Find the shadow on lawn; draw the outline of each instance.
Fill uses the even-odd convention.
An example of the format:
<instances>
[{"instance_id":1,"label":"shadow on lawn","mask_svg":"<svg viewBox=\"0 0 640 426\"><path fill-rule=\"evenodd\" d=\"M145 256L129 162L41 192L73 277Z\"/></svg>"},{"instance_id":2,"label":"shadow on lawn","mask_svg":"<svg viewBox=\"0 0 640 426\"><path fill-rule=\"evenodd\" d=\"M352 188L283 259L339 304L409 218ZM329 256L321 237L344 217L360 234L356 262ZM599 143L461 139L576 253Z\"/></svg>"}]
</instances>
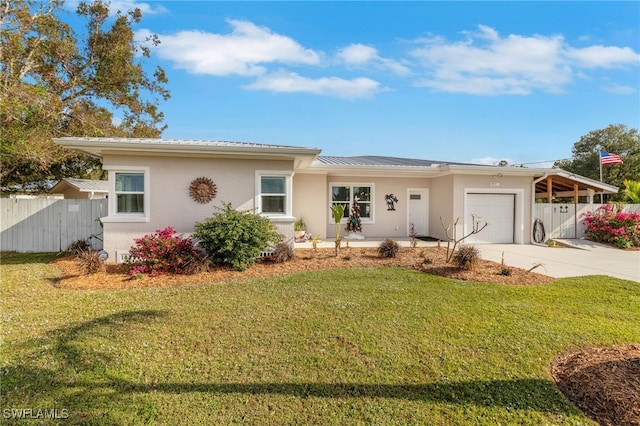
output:
<instances>
[{"instance_id":1,"label":"shadow on lawn","mask_svg":"<svg viewBox=\"0 0 640 426\"><path fill-rule=\"evenodd\" d=\"M137 383L107 371L107 366L113 358L97 349L90 352L79 349L79 339L111 336L118 329L149 321L166 315L161 311L147 310L122 312L51 331L52 342L47 346L41 339L36 342L28 342L23 349L30 358L38 359L53 356L57 361L57 368L44 369L29 365L10 366L3 371L4 402L6 407L17 406L51 406L46 401L54 400L58 407L67 408L73 417L71 422L119 422L108 411L135 413L135 419L153 421L161 409L143 398L147 392L181 394L192 392L222 394L280 395L302 398L383 398L455 404L473 404L485 407L496 406L519 410L532 410L557 414L574 415L580 412L565 399L551 380L537 379L523 379L414 384L302 383Z\"/></svg>"}]
</instances>

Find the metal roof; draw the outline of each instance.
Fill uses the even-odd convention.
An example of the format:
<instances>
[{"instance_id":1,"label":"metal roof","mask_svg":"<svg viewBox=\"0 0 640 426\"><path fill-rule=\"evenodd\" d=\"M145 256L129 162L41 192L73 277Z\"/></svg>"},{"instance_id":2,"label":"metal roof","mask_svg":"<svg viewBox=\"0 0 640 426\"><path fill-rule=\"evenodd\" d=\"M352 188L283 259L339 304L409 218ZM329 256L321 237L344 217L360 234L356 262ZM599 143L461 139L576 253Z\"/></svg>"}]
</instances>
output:
<instances>
[{"instance_id":1,"label":"metal roof","mask_svg":"<svg viewBox=\"0 0 640 426\"><path fill-rule=\"evenodd\" d=\"M352 156L348 157L334 156L318 156L315 161L316 164L342 166L384 166L407 167L427 167L438 166L443 164L466 165L473 165L469 163L417 159L383 156Z\"/></svg>"},{"instance_id":2,"label":"metal roof","mask_svg":"<svg viewBox=\"0 0 640 426\"><path fill-rule=\"evenodd\" d=\"M218 147L255 148L281 148L286 149L302 147L283 145L255 143L230 141L212 140L176 139L148 138L107 138L85 137L66 137L58 139L62 141L71 141L95 143L99 143L107 145L110 144L144 145L181 146Z\"/></svg>"},{"instance_id":3,"label":"metal roof","mask_svg":"<svg viewBox=\"0 0 640 426\"><path fill-rule=\"evenodd\" d=\"M108 181L104 180L76 179L78 178L64 178L51 188L51 192L63 192L63 187L68 185L81 192L108 192Z\"/></svg>"}]
</instances>

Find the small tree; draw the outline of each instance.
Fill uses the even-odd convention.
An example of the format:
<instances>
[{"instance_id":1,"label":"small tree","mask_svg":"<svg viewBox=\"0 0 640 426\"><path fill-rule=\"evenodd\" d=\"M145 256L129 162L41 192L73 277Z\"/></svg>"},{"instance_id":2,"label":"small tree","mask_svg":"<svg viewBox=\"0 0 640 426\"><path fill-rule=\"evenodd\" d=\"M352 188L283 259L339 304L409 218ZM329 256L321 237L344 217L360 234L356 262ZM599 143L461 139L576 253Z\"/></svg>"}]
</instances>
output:
<instances>
[{"instance_id":1,"label":"small tree","mask_svg":"<svg viewBox=\"0 0 640 426\"><path fill-rule=\"evenodd\" d=\"M339 256L341 239L340 234L340 229L341 221L344 215L345 206L341 204L336 204L331 206L330 206L333 216L336 228L335 247L335 253L336 257Z\"/></svg>"},{"instance_id":2,"label":"small tree","mask_svg":"<svg viewBox=\"0 0 640 426\"><path fill-rule=\"evenodd\" d=\"M480 232L490 224L485 221L481 224L476 215L472 213L472 230L467 234L460 238L457 237L457 226L460 219L459 217L453 222L449 221L447 225L444 224L442 217L439 218L448 238L447 245L446 262L450 263L455 253L457 245L465 239L472 235L478 234ZM450 249L450 245L453 240L453 247Z\"/></svg>"},{"instance_id":3,"label":"small tree","mask_svg":"<svg viewBox=\"0 0 640 426\"><path fill-rule=\"evenodd\" d=\"M259 255L271 245L280 242L280 237L270 221L266 218L248 211L240 211L233 209L230 203L223 203L223 207L216 207L220 212L203 222L196 223L193 237L199 239L201 248L204 248L213 262L230 266L237 270L242 271L255 262Z\"/></svg>"}]
</instances>

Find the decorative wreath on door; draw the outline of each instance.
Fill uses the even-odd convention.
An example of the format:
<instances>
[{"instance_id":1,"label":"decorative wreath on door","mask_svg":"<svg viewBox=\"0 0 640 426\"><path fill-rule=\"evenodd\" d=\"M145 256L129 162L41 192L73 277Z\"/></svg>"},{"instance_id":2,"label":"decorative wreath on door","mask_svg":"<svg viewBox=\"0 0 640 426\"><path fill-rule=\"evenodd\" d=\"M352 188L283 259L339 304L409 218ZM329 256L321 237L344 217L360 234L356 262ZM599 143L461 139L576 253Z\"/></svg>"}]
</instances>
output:
<instances>
[{"instance_id":1,"label":"decorative wreath on door","mask_svg":"<svg viewBox=\"0 0 640 426\"><path fill-rule=\"evenodd\" d=\"M212 200L216 196L217 192L217 188L215 183L210 179L206 177L198 177L192 181L189 187L189 193L193 200L199 203L203 204L207 203Z\"/></svg>"}]
</instances>

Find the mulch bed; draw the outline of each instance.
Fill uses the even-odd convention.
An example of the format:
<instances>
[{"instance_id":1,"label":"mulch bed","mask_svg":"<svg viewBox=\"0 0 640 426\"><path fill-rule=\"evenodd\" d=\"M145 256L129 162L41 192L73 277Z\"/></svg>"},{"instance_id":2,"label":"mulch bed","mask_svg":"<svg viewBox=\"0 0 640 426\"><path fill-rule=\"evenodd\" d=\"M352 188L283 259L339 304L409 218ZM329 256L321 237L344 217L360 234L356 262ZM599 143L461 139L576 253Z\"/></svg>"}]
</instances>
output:
<instances>
[{"instance_id":1,"label":"mulch bed","mask_svg":"<svg viewBox=\"0 0 640 426\"><path fill-rule=\"evenodd\" d=\"M561 356L554 361L551 367L551 373L559 388L571 402L577 406L587 415L602 425L609 426L623 426L640 425L640 344L632 344L609 347L596 347L576 350Z\"/></svg>"},{"instance_id":2,"label":"mulch bed","mask_svg":"<svg viewBox=\"0 0 640 426\"><path fill-rule=\"evenodd\" d=\"M414 248L402 247L395 258L384 258L379 256L376 248L343 247L337 258L333 249L296 249L294 259L283 263L275 263L267 259L263 259L241 272L229 268L216 266L207 272L191 275L165 275L153 277L145 276L132 280L127 274L126 266L121 264L106 264L104 272L87 275L83 274L73 257L65 257L55 260L51 263L62 271L62 276L54 281L54 285L60 288L84 290L141 288L213 283L250 278L277 276L301 272L329 269L394 266L418 270L431 274L443 276L458 280L518 285L545 284L555 281L552 277L511 267L490 261L480 259L472 271L462 270L445 261L446 248L442 247ZM503 269L508 269L508 275L503 274Z\"/></svg>"}]
</instances>

